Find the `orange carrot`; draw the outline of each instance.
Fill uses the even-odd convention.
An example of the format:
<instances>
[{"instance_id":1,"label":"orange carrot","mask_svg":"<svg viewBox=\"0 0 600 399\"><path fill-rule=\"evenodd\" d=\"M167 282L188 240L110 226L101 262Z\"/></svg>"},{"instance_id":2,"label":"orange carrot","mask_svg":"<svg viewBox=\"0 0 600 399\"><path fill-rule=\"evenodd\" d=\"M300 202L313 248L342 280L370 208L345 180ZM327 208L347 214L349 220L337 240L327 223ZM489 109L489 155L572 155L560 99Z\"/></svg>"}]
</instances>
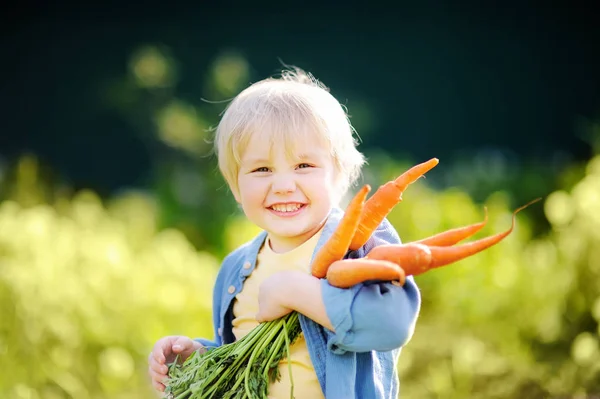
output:
<instances>
[{"instance_id":1,"label":"orange carrot","mask_svg":"<svg viewBox=\"0 0 600 399\"><path fill-rule=\"evenodd\" d=\"M340 288L347 288L363 282L371 280L397 281L403 286L405 282L405 274L402 268L395 263L383 260L379 260L363 258L357 259L347 259L334 262L329 268L327 274L327 280L333 286Z\"/></svg>"},{"instance_id":2,"label":"orange carrot","mask_svg":"<svg viewBox=\"0 0 600 399\"><path fill-rule=\"evenodd\" d=\"M420 243L409 243L405 244L387 244L376 246L366 255L366 259L378 260L392 262L398 264L404 271L406 275L417 275L429 270L432 262L432 254L428 246Z\"/></svg>"},{"instance_id":3,"label":"orange carrot","mask_svg":"<svg viewBox=\"0 0 600 399\"><path fill-rule=\"evenodd\" d=\"M416 243L434 246L451 246L477 233L486 225L488 217L487 207L484 207L485 215L484 220L478 223L466 226L456 228L413 242Z\"/></svg>"},{"instance_id":4,"label":"orange carrot","mask_svg":"<svg viewBox=\"0 0 600 399\"><path fill-rule=\"evenodd\" d=\"M539 201L542 198L538 198L518 208L513 212L512 219L512 223L510 228L504 232L500 233L472 242L463 244L458 246L448 247L430 247L432 258L430 268L436 268L450 264L482 251L498 243L512 232L515 226L516 214L520 211L526 208L532 204Z\"/></svg>"},{"instance_id":5,"label":"orange carrot","mask_svg":"<svg viewBox=\"0 0 600 399\"><path fill-rule=\"evenodd\" d=\"M365 257L369 259L390 261L396 263L401 266L407 275L419 275L431 269L447 265L463 259L482 251L498 243L513 231L515 224L516 214L542 198L538 198L520 207L513 212L512 223L511 227L506 231L475 241L455 246L430 246L419 243L397 244L389 244L374 247Z\"/></svg>"},{"instance_id":6,"label":"orange carrot","mask_svg":"<svg viewBox=\"0 0 600 399\"><path fill-rule=\"evenodd\" d=\"M367 184L357 193L348 206L345 213L335 231L325 244L320 248L312 262L312 275L319 278L326 277L328 267L335 261L340 260L344 257L348 250L349 245L359 223L362 212L365 204L365 200L370 190L370 186Z\"/></svg>"},{"instance_id":7,"label":"orange carrot","mask_svg":"<svg viewBox=\"0 0 600 399\"><path fill-rule=\"evenodd\" d=\"M402 195L407 186L420 178L424 174L437 165L440 161L436 158L433 158L428 161L417 165L411 168L393 181L388 182L381 186L367 201L356 232L352 238L349 249L356 250L365 244L373 232L394 207L402 200Z\"/></svg>"}]
</instances>

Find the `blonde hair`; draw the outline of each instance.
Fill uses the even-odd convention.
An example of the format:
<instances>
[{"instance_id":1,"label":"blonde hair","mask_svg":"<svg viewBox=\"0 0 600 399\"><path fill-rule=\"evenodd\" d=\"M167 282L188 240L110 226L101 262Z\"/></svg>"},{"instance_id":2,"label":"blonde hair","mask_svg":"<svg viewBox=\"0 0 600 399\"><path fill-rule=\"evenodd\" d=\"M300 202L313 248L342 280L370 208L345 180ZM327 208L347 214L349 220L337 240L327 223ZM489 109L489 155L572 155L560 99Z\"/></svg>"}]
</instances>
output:
<instances>
[{"instance_id":1,"label":"blonde hair","mask_svg":"<svg viewBox=\"0 0 600 399\"><path fill-rule=\"evenodd\" d=\"M280 78L268 78L253 84L236 96L228 105L217 127L214 144L220 170L233 193L238 193L237 179L242 155L251 137L257 134L268 144L284 142L288 155L292 153L295 143L304 139L317 138L322 144L328 146L336 168L336 183L340 198L344 195L350 186L354 184L360 175L361 168L365 162L364 156L356 148L357 142L354 137L354 130L343 107L329 92L328 88L310 74L298 68L283 71Z\"/></svg>"}]
</instances>

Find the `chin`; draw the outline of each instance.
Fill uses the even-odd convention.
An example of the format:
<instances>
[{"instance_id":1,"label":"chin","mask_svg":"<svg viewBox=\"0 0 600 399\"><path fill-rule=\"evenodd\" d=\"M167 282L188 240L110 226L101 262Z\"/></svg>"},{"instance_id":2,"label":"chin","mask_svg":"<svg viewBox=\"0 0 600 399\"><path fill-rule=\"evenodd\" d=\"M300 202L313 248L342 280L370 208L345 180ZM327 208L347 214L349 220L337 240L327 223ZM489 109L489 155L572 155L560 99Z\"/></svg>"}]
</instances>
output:
<instances>
[{"instance_id":1,"label":"chin","mask_svg":"<svg viewBox=\"0 0 600 399\"><path fill-rule=\"evenodd\" d=\"M303 230L301 231L281 231L273 230L272 233L273 234L279 237L281 237L287 239L293 239L301 236L307 233Z\"/></svg>"}]
</instances>

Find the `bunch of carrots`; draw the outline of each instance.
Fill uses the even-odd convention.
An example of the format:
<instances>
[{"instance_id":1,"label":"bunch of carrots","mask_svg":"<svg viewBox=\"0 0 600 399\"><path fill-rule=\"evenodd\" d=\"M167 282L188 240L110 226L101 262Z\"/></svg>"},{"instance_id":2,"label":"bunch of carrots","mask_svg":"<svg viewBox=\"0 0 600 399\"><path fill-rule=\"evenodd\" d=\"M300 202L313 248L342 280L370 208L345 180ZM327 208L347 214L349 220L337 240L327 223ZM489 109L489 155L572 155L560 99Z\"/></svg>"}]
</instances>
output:
<instances>
[{"instance_id":1,"label":"bunch of carrots","mask_svg":"<svg viewBox=\"0 0 600 399\"><path fill-rule=\"evenodd\" d=\"M475 241L459 245L454 245L483 229L487 221L487 214L482 222L449 230L421 240L404 244L391 244L376 246L362 259L343 259L348 251L362 247L391 210L401 201L404 190L439 163L436 157L411 168L396 179L384 184L367 200L370 185L363 186L351 201L335 232L317 253L311 266L312 275L319 278L326 278L331 285L341 288L346 288L368 281L390 281L403 286L407 275L416 276L432 269L450 264L482 251L498 243L513 231L516 213L541 199L536 199L514 211L511 227L506 231ZM240 340L202 353L196 351L181 365L176 361L169 365L169 379L165 393L168 399L243 398L267 398L268 384L279 378L278 367L281 360L287 357L289 368L289 348L301 331L297 312L293 312L280 319L262 323ZM293 399L293 384L290 395Z\"/></svg>"}]
</instances>

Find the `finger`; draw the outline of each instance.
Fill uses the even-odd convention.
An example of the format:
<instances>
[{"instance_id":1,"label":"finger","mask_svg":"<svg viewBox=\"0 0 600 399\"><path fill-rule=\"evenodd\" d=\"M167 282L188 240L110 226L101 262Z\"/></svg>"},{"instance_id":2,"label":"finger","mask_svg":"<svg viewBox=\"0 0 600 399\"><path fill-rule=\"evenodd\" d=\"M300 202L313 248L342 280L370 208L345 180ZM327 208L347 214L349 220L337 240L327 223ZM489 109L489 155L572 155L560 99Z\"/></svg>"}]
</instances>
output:
<instances>
[{"instance_id":1,"label":"finger","mask_svg":"<svg viewBox=\"0 0 600 399\"><path fill-rule=\"evenodd\" d=\"M159 382L164 384L165 383L167 382L168 378L169 377L165 374L160 372L156 372L155 370L151 369L149 369L149 374L153 382L154 381Z\"/></svg>"},{"instance_id":2,"label":"finger","mask_svg":"<svg viewBox=\"0 0 600 399\"><path fill-rule=\"evenodd\" d=\"M153 386L157 391L164 392L164 391L166 388L164 384L158 382L153 380L152 383Z\"/></svg>"},{"instance_id":3,"label":"finger","mask_svg":"<svg viewBox=\"0 0 600 399\"><path fill-rule=\"evenodd\" d=\"M168 368L166 365L158 363L159 362L153 361L149 363L149 368L157 373L164 375L166 375L168 372Z\"/></svg>"},{"instance_id":4,"label":"finger","mask_svg":"<svg viewBox=\"0 0 600 399\"><path fill-rule=\"evenodd\" d=\"M157 350L155 349L150 353L149 358L149 363L153 361L159 363L159 364L163 364L167 361L165 357L162 350Z\"/></svg>"},{"instance_id":5,"label":"finger","mask_svg":"<svg viewBox=\"0 0 600 399\"><path fill-rule=\"evenodd\" d=\"M190 338L186 337L180 337L175 340L175 341L172 346L172 351L175 353L180 353L184 351L191 350L193 347L193 342Z\"/></svg>"},{"instance_id":6,"label":"finger","mask_svg":"<svg viewBox=\"0 0 600 399\"><path fill-rule=\"evenodd\" d=\"M168 339L162 339L157 341L152 349L151 354L157 362L162 364L166 362L166 357L171 351L171 347L170 343Z\"/></svg>"}]
</instances>

